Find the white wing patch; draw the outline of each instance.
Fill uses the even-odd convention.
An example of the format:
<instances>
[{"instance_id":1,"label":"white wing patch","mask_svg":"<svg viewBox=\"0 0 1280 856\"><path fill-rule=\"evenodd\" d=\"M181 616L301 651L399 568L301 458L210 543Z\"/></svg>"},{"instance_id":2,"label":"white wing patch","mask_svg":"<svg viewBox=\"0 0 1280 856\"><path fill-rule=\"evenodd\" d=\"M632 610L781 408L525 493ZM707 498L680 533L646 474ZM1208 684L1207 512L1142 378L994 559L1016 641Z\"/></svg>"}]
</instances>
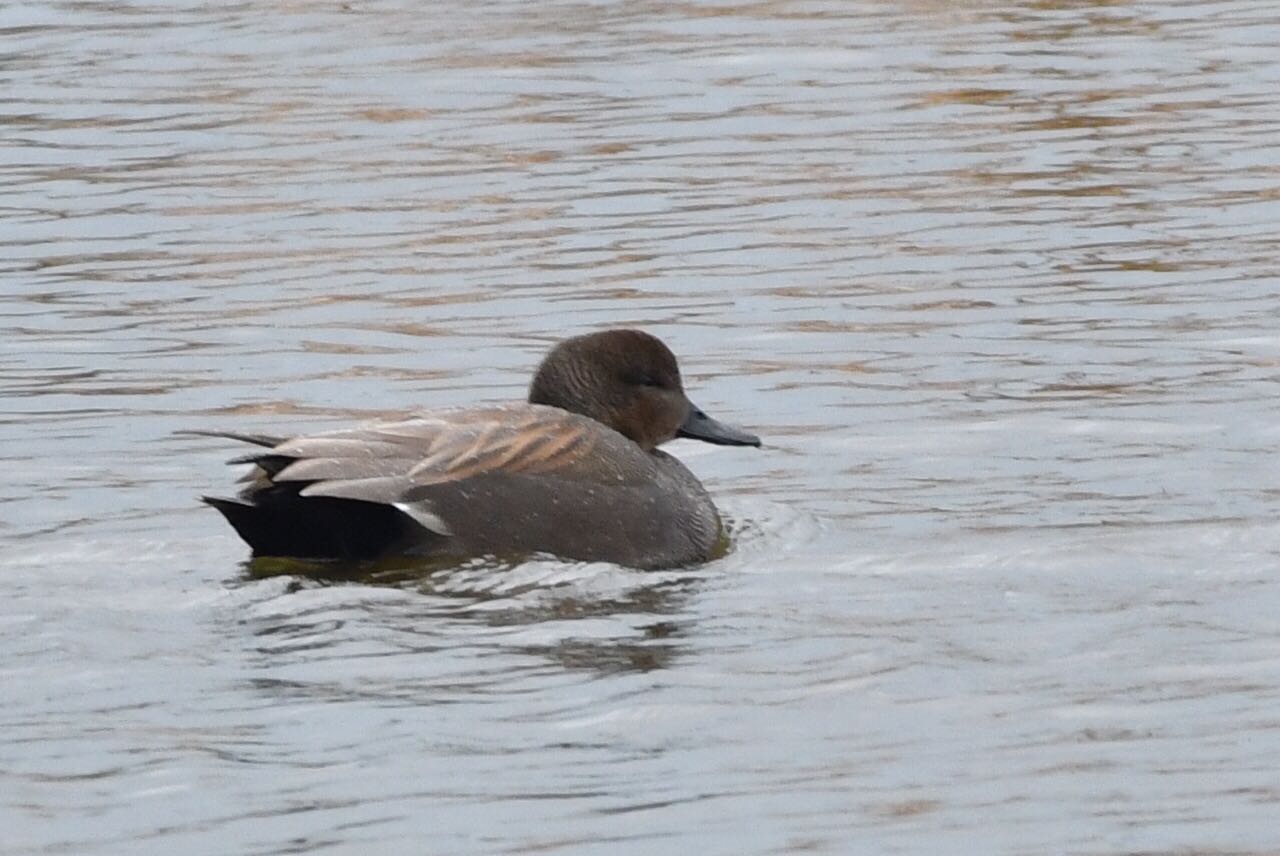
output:
<instances>
[{"instance_id":1,"label":"white wing patch","mask_svg":"<svg viewBox=\"0 0 1280 856\"><path fill-rule=\"evenodd\" d=\"M453 533L449 526L438 515L431 511L428 505L424 501L412 502L399 501L390 504L424 528L441 535L450 537Z\"/></svg>"}]
</instances>

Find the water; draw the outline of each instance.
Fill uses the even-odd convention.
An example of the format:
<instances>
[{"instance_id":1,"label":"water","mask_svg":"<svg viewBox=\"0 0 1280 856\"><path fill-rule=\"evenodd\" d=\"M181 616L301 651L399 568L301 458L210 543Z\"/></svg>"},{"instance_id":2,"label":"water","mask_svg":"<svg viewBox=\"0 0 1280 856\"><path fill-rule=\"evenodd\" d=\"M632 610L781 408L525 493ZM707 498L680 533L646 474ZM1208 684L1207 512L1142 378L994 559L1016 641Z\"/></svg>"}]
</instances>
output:
<instances>
[{"instance_id":1,"label":"water","mask_svg":"<svg viewBox=\"0 0 1280 856\"><path fill-rule=\"evenodd\" d=\"M247 3L30 3L0 8L3 153L0 157L0 565L5 595L0 612L0 821L6 853L1055 853L1276 852L1280 770L1277 484L1280 118L1280 22L1265 2L794 3ZM766 437L763 451L674 444L733 520L735 551L703 568L657 574L545 560L506 569L481 562L423 577L340 582L248 574L242 544L194 496L227 490L229 447L171 433L189 427L284 431L330 428L377 412L520 397L537 357L558 337L610 325L642 325L673 345L700 406Z\"/></svg>"}]
</instances>

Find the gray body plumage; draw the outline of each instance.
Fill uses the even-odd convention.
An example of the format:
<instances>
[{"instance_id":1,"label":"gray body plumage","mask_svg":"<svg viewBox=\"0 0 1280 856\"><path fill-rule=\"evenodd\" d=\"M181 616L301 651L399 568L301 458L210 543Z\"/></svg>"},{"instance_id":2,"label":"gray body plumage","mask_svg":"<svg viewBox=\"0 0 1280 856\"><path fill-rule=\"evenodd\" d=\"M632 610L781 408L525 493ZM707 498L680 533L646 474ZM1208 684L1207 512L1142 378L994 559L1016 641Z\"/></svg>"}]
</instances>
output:
<instances>
[{"instance_id":1,"label":"gray body plumage","mask_svg":"<svg viewBox=\"0 0 1280 856\"><path fill-rule=\"evenodd\" d=\"M556 408L531 403L433 412L404 419L375 421L344 430L282 440L227 434L268 448L236 460L256 464L238 500L211 500L258 553L366 558L392 553L430 556L519 555L543 552L571 559L609 561L640 568L670 567L707 560L718 547L722 525L710 497L694 475L677 459L659 450L647 451L601 422Z\"/></svg>"}]
</instances>

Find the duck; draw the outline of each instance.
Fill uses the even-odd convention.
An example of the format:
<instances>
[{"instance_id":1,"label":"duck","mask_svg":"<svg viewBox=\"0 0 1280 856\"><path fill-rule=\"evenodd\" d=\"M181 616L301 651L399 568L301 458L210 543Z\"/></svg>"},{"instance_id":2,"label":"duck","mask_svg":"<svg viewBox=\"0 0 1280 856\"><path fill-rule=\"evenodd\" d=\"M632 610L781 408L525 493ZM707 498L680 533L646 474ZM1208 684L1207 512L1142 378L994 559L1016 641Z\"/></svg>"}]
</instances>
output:
<instances>
[{"instance_id":1,"label":"duck","mask_svg":"<svg viewBox=\"0 0 1280 856\"><path fill-rule=\"evenodd\" d=\"M722 553L726 542L721 517L706 488L681 461L658 447L678 437L727 446L761 447L760 437L712 418L688 400L675 354L657 337L638 329L610 329L561 340L546 355L535 370L526 401L416 412L404 417L376 419L343 429L290 437L216 430L185 432L244 442L259 448L228 463L252 465L236 497L203 496L201 501L219 511L256 557L356 561L403 557L445 558L512 557L546 554L566 560L612 563L644 570L700 564Z\"/></svg>"}]
</instances>

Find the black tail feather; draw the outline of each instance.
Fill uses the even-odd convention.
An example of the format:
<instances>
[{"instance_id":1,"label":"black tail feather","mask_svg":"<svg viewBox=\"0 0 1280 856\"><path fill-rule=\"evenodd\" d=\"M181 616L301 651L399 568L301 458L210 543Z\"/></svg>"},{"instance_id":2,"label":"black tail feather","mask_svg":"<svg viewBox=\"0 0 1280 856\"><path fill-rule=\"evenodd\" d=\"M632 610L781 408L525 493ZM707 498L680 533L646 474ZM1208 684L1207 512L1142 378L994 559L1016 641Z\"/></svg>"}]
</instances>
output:
<instances>
[{"instance_id":1,"label":"black tail feather","mask_svg":"<svg viewBox=\"0 0 1280 856\"><path fill-rule=\"evenodd\" d=\"M206 496L201 499L219 511L257 556L313 558L370 559L394 550L404 540L410 521L394 507L361 501L327 497L303 497L298 494L304 484L292 483L272 486L255 492L249 501Z\"/></svg>"},{"instance_id":2,"label":"black tail feather","mask_svg":"<svg viewBox=\"0 0 1280 856\"><path fill-rule=\"evenodd\" d=\"M274 455L267 453L251 453L228 460L228 465L253 464L259 467L269 475L273 477L291 463L298 459L292 457L280 455Z\"/></svg>"},{"instance_id":3,"label":"black tail feather","mask_svg":"<svg viewBox=\"0 0 1280 856\"><path fill-rule=\"evenodd\" d=\"M230 439L255 445L269 448L279 445L288 438L258 434L254 434L230 431L195 429L185 429L172 432L177 436L194 436Z\"/></svg>"}]
</instances>

